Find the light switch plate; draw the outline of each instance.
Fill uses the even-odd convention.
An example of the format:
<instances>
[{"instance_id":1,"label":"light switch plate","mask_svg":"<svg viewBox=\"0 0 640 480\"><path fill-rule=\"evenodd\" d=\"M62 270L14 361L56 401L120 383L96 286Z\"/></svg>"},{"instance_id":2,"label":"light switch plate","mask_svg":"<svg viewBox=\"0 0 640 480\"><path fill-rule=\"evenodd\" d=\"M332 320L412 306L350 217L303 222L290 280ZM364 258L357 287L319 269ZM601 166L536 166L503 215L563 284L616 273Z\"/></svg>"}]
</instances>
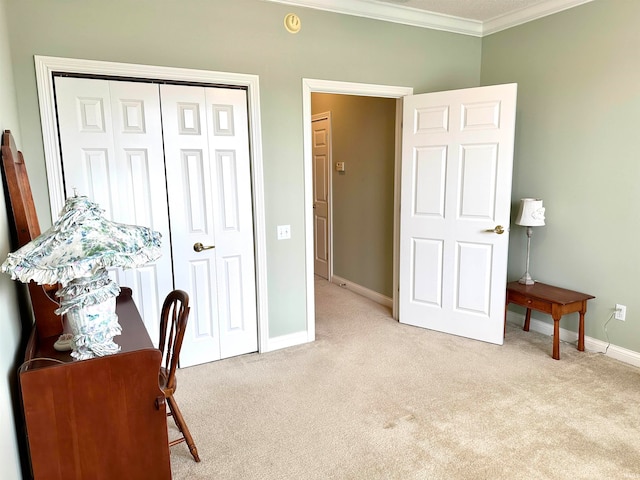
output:
<instances>
[{"instance_id":1,"label":"light switch plate","mask_svg":"<svg viewBox=\"0 0 640 480\"><path fill-rule=\"evenodd\" d=\"M278 240L289 239L291 238L291 229L290 225L281 225L277 226L277 236Z\"/></svg>"}]
</instances>

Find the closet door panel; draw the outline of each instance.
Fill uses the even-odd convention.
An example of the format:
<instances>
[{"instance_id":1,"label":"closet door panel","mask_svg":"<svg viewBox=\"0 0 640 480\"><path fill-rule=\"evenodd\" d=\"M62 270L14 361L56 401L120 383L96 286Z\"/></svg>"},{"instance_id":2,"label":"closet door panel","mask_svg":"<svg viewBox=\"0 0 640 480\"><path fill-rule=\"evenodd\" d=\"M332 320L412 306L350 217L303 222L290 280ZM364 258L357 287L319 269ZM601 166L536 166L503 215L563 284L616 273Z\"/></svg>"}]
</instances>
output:
<instances>
[{"instance_id":1,"label":"closet door panel","mask_svg":"<svg viewBox=\"0 0 640 480\"><path fill-rule=\"evenodd\" d=\"M214 226L214 209L217 196L216 185L212 180L215 176L211 162L207 134L207 120L204 89L200 87L169 85L161 85L161 92L165 147L165 157L170 214L172 225L172 239L176 287L186 291L190 294L191 310L181 352L181 366L188 366L221 359L218 319L219 298L216 272L218 267L217 250L217 238ZM197 243L203 246L201 251L195 251Z\"/></svg>"},{"instance_id":2,"label":"closet door panel","mask_svg":"<svg viewBox=\"0 0 640 480\"><path fill-rule=\"evenodd\" d=\"M161 124L158 86L153 84L66 77L56 77L55 82L66 196L75 194L85 195L105 210L105 217L118 222L145 226L162 233L162 257L138 269L112 269L110 274L118 284L132 288L134 298L152 340L157 344L160 309L164 296L173 289L173 278Z\"/></svg>"},{"instance_id":3,"label":"closet door panel","mask_svg":"<svg viewBox=\"0 0 640 480\"><path fill-rule=\"evenodd\" d=\"M190 292L196 297L181 357L181 365L185 366L257 351L257 326L252 203L246 91L224 88L162 85L161 90L168 186L172 221L172 239L177 286Z\"/></svg>"},{"instance_id":4,"label":"closet door panel","mask_svg":"<svg viewBox=\"0 0 640 480\"><path fill-rule=\"evenodd\" d=\"M218 88L205 88L208 123L208 133L217 197L217 214L214 218L217 241L218 270L219 320L222 358L257 351L257 329L253 221L251 187L250 157L248 133L247 98L245 90Z\"/></svg>"}]
</instances>

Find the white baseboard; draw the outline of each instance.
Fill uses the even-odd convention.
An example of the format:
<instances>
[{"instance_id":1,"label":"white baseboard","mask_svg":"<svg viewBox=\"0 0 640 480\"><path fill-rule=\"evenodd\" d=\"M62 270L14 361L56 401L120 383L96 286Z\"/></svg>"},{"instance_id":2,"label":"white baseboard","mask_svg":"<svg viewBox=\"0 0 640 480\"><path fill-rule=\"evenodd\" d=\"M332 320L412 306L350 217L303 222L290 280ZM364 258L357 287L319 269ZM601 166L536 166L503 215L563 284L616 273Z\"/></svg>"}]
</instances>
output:
<instances>
[{"instance_id":1,"label":"white baseboard","mask_svg":"<svg viewBox=\"0 0 640 480\"><path fill-rule=\"evenodd\" d=\"M607 343L585 335L585 350L602 353L607 356L640 368L640 353ZM306 331L302 331L269 339L267 348L261 351L264 353L311 342ZM354 284L334 275L331 282L341 285L350 290L388 307L392 306L391 299L361 286ZM549 323L532 318L530 322L530 330L551 337L553 336L553 325ZM578 333L560 327L560 338L562 342L576 343L578 339ZM524 315L509 311L507 311L507 322L522 327L524 323Z\"/></svg>"},{"instance_id":2,"label":"white baseboard","mask_svg":"<svg viewBox=\"0 0 640 480\"><path fill-rule=\"evenodd\" d=\"M307 331L303 331L290 334L284 335L268 339L268 343L267 348L261 352L264 353L307 343L309 342Z\"/></svg>"},{"instance_id":3,"label":"white baseboard","mask_svg":"<svg viewBox=\"0 0 640 480\"><path fill-rule=\"evenodd\" d=\"M365 297L375 302L388 307L393 308L393 300L379 293L335 275L333 275L330 282Z\"/></svg>"},{"instance_id":4,"label":"white baseboard","mask_svg":"<svg viewBox=\"0 0 640 480\"><path fill-rule=\"evenodd\" d=\"M264 353L307 343L314 340L310 339L307 330L268 339L267 346L260 351ZM332 278L332 282L347 289L388 307L392 308L392 299L359 285L353 283L334 275Z\"/></svg>"},{"instance_id":5,"label":"white baseboard","mask_svg":"<svg viewBox=\"0 0 640 480\"><path fill-rule=\"evenodd\" d=\"M609 344L607 349L608 343L591 337L585 336L585 349L589 351L602 353L610 357L640 368L640 353L617 346ZM549 336L553 336L553 325L533 318L531 318L530 325L530 330ZM565 342L576 343L578 339L578 333L560 327L560 340ZM521 327L524 325L524 315L509 311L507 313L507 322L517 325Z\"/></svg>"}]
</instances>

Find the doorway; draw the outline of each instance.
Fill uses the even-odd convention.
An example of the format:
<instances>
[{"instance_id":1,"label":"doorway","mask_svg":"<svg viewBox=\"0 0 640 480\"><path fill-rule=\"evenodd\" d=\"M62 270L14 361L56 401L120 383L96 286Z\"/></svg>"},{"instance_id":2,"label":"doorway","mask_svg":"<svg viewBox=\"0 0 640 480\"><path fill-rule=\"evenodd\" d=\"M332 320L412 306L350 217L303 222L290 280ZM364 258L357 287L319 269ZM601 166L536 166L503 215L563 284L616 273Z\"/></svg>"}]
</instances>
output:
<instances>
[{"instance_id":1,"label":"doorway","mask_svg":"<svg viewBox=\"0 0 640 480\"><path fill-rule=\"evenodd\" d=\"M515 124L516 84L462 89L411 96L403 104L402 121L396 121L396 145L394 215L394 264L393 317L398 320L399 240L404 254L402 279L404 283L401 307L406 314L407 300L415 304L427 304L431 298L444 315L455 309L461 328L451 330L439 325L435 330L502 344L504 288L506 282L507 236L497 240L488 233L502 234L495 223L508 223ZM469 239L464 236L466 231L443 238L421 231L417 233L410 231L405 220L421 222L432 217L453 223L463 218L469 221ZM314 88L322 89L312 81L303 80L304 101ZM418 325L423 316L414 314L404 318L403 323ZM403 235L398 234L400 195L403 207ZM450 186L446 212L441 208L444 204L444 180ZM324 87L331 91L341 91L342 84L327 83ZM442 298L441 282L446 273L446 298ZM312 297L308 307L312 316L316 313ZM402 189L399 188L399 168L402 167ZM421 135L418 149L412 139ZM432 272L429 281L425 281L424 272ZM398 128L403 122L406 128L403 134ZM425 295L426 288L431 288L429 300ZM452 165L450 173L446 166L450 159ZM398 148L402 143L402 155L398 155ZM402 104L396 102L397 112ZM449 227L446 232L457 231Z\"/></svg>"},{"instance_id":2,"label":"doorway","mask_svg":"<svg viewBox=\"0 0 640 480\"><path fill-rule=\"evenodd\" d=\"M349 95L392 98L399 99L414 92L412 87L400 87L320 80L314 79L303 79L303 107L304 143L305 223L306 276L307 308L307 332L310 340L315 338L314 264L313 209L313 173L312 136L311 122L312 112L311 99L312 93L344 94ZM399 231L398 215L399 195L398 183L399 179L401 126L402 102L396 102L395 149L394 186L393 265L393 293L392 297L393 315L397 320L398 252L397 246Z\"/></svg>"},{"instance_id":3,"label":"doorway","mask_svg":"<svg viewBox=\"0 0 640 480\"><path fill-rule=\"evenodd\" d=\"M388 307L392 307L393 253L393 213L396 99L355 95L318 93L312 94L314 181L315 273L320 276ZM325 251L323 239L319 237L325 224L330 224L329 250L333 273L331 277L322 273L318 259ZM323 125L323 118L331 118L331 129ZM329 210L325 206L324 197L330 199ZM332 221L325 222L325 217Z\"/></svg>"}]
</instances>

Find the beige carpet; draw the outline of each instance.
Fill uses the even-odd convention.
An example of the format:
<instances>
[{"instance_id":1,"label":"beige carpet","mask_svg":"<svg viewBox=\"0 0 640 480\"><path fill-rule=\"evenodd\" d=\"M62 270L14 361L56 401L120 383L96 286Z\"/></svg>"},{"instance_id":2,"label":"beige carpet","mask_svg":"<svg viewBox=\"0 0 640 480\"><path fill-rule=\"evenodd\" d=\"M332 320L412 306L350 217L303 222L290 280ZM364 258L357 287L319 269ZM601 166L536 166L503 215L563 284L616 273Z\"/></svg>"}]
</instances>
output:
<instances>
[{"instance_id":1,"label":"beige carpet","mask_svg":"<svg viewBox=\"0 0 640 480\"><path fill-rule=\"evenodd\" d=\"M334 285L316 281L317 311L317 342L265 354L254 354L179 370L177 397L203 460L196 465L184 444L171 448L173 479L218 479L223 480L288 479L640 479L640 370L595 353L579 353L572 344L561 343L561 361L551 360L551 338L509 326L504 346L497 346L398 324L391 317L388 309Z\"/></svg>"}]
</instances>

